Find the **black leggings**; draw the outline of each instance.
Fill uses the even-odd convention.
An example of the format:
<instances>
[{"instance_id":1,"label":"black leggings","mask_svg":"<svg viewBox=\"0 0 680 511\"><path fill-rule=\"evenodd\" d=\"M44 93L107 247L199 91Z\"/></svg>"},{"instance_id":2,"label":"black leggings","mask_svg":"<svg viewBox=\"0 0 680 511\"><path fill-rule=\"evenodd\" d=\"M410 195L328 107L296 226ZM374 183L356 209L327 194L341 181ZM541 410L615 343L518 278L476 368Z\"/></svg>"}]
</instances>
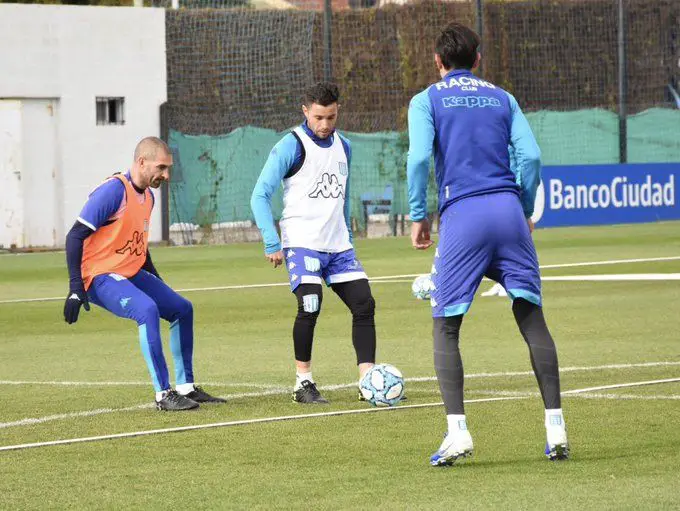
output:
<instances>
[{"instance_id":1,"label":"black leggings","mask_svg":"<svg viewBox=\"0 0 680 511\"><path fill-rule=\"evenodd\" d=\"M531 362L546 409L561 409L560 385L558 364L556 348L545 321L542 308L523 299L515 299L512 308L519 329L529 349ZM464 384L464 371L459 349L459 336L463 315L434 319L434 361L436 373L447 414L464 414L463 392Z\"/></svg>"},{"instance_id":2,"label":"black leggings","mask_svg":"<svg viewBox=\"0 0 680 511\"><path fill-rule=\"evenodd\" d=\"M363 279L342 283L332 284L331 287L352 313L352 340L357 356L357 364L375 362L376 344L375 321L375 303L367 280ZM314 331L323 300L323 290L321 284L300 284L294 291L298 304L297 316L294 323L293 334L295 357L298 362L309 362L311 358Z\"/></svg>"}]
</instances>

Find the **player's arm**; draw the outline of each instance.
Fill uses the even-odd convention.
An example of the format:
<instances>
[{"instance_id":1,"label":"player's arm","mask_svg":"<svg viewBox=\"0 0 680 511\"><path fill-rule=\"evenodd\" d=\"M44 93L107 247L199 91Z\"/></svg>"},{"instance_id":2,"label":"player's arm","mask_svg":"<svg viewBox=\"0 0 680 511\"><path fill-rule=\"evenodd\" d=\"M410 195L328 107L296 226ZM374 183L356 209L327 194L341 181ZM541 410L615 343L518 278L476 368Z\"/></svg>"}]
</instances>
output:
<instances>
[{"instance_id":1,"label":"player's arm","mask_svg":"<svg viewBox=\"0 0 680 511\"><path fill-rule=\"evenodd\" d=\"M141 269L142 269L162 280L158 272L153 263L150 252L147 248L145 263L144 261L144 263Z\"/></svg>"},{"instance_id":2,"label":"player's arm","mask_svg":"<svg viewBox=\"0 0 680 511\"><path fill-rule=\"evenodd\" d=\"M514 97L508 93L512 117L511 128L511 168L521 189L521 201L525 217L530 218L533 213L536 194L541 178L541 153L530 126L527 120Z\"/></svg>"},{"instance_id":3,"label":"player's arm","mask_svg":"<svg viewBox=\"0 0 680 511\"><path fill-rule=\"evenodd\" d=\"M413 97L410 103L408 113L409 149L407 163L407 176L410 217L413 223L412 228L412 243L415 248L422 249L428 248L432 243L429 238L429 227L427 219L427 189L430 160L432 153L435 134L434 120L432 108L427 89Z\"/></svg>"},{"instance_id":4,"label":"player's arm","mask_svg":"<svg viewBox=\"0 0 680 511\"><path fill-rule=\"evenodd\" d=\"M88 237L94 232L91 228L77 221L76 221L68 233L67 233L65 245L67 266L69 274L69 290L84 289L81 270L84 241Z\"/></svg>"},{"instance_id":5,"label":"player's arm","mask_svg":"<svg viewBox=\"0 0 680 511\"><path fill-rule=\"evenodd\" d=\"M278 263L269 257L277 254L282 251L281 242L276 229L271 208L271 198L281 184L282 181L295 166L296 155L300 153L297 138L292 134L288 134L276 144L272 150L258 179L251 197L251 207L257 225L262 235L265 248L265 254L277 267Z\"/></svg>"},{"instance_id":6,"label":"player's arm","mask_svg":"<svg viewBox=\"0 0 680 511\"><path fill-rule=\"evenodd\" d=\"M69 291L64 308L64 318L69 324L77 321L80 307L84 305L86 310L89 310L89 303L82 278L82 258L85 239L102 226L107 224L111 218L119 209L125 193L124 185L117 179L112 179L99 186L89 197L79 216L66 237L65 247L66 251L66 259L69 275Z\"/></svg>"},{"instance_id":7,"label":"player's arm","mask_svg":"<svg viewBox=\"0 0 680 511\"><path fill-rule=\"evenodd\" d=\"M351 209L350 202L351 198L350 189L351 163L352 154L351 145L348 139L340 135L341 140L345 151L347 160L348 174L346 182L345 191L344 216L349 236L350 243L353 243L353 234L351 224Z\"/></svg>"},{"instance_id":8,"label":"player's arm","mask_svg":"<svg viewBox=\"0 0 680 511\"><path fill-rule=\"evenodd\" d=\"M141 269L142 269L153 275L159 279L162 280L152 260L150 252L148 248L147 248L145 261ZM152 207L152 211L155 204L155 194L151 193Z\"/></svg>"}]
</instances>

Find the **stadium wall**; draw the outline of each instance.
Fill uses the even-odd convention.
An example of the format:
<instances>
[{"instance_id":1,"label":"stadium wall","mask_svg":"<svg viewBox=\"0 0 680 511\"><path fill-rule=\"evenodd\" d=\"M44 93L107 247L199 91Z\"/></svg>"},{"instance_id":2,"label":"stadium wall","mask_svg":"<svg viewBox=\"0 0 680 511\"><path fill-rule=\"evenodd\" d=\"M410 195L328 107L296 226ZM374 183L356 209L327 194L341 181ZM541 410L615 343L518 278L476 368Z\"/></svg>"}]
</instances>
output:
<instances>
[{"instance_id":1,"label":"stadium wall","mask_svg":"<svg viewBox=\"0 0 680 511\"><path fill-rule=\"evenodd\" d=\"M141 137L160 134L159 107L166 99L165 15L164 9L148 9L0 4L0 157L0 247L63 246L65 234L77 216L89 192L106 177L129 166L135 144ZM124 124L97 125L96 97L124 98ZM161 240L161 196L157 194L150 236L151 241Z\"/></svg>"}]
</instances>

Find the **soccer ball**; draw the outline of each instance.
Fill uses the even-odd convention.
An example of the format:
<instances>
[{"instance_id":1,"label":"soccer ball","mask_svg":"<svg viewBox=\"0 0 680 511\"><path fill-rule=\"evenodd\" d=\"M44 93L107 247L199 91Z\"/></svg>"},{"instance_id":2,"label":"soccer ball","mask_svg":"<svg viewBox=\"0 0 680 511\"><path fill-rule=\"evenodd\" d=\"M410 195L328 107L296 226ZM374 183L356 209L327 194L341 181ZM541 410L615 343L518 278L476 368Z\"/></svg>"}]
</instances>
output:
<instances>
[{"instance_id":1,"label":"soccer ball","mask_svg":"<svg viewBox=\"0 0 680 511\"><path fill-rule=\"evenodd\" d=\"M430 299L431 295L431 291L435 289L434 285L431 278L431 274L427 274L418 276L413 282L411 288L414 297L421 300L426 300Z\"/></svg>"},{"instance_id":2,"label":"soccer ball","mask_svg":"<svg viewBox=\"0 0 680 511\"><path fill-rule=\"evenodd\" d=\"M394 366L387 364L377 364L368 371L361 380L360 385L360 391L364 398L370 403L375 406L394 406L401 400L404 394L404 379L401 372Z\"/></svg>"}]
</instances>

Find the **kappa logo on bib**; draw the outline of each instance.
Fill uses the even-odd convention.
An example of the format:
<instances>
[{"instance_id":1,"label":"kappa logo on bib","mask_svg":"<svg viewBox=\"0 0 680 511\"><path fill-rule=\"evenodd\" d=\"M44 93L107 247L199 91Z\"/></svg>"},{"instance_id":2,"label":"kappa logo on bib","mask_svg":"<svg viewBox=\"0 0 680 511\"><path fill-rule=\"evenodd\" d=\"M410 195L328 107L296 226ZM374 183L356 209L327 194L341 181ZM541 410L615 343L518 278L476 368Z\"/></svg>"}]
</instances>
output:
<instances>
[{"instance_id":1,"label":"kappa logo on bib","mask_svg":"<svg viewBox=\"0 0 680 511\"><path fill-rule=\"evenodd\" d=\"M115 252L119 254L124 254L128 252L133 255L141 256L145 254L144 243L144 235L138 231L135 231L132 236L132 239L128 240L124 246Z\"/></svg>"},{"instance_id":2,"label":"kappa logo on bib","mask_svg":"<svg viewBox=\"0 0 680 511\"><path fill-rule=\"evenodd\" d=\"M344 198L344 191L336 175L332 175L328 173L324 173L321 179L317 184L314 190L309 195L310 198L317 198L321 197L326 198L337 198L341 197Z\"/></svg>"}]
</instances>

